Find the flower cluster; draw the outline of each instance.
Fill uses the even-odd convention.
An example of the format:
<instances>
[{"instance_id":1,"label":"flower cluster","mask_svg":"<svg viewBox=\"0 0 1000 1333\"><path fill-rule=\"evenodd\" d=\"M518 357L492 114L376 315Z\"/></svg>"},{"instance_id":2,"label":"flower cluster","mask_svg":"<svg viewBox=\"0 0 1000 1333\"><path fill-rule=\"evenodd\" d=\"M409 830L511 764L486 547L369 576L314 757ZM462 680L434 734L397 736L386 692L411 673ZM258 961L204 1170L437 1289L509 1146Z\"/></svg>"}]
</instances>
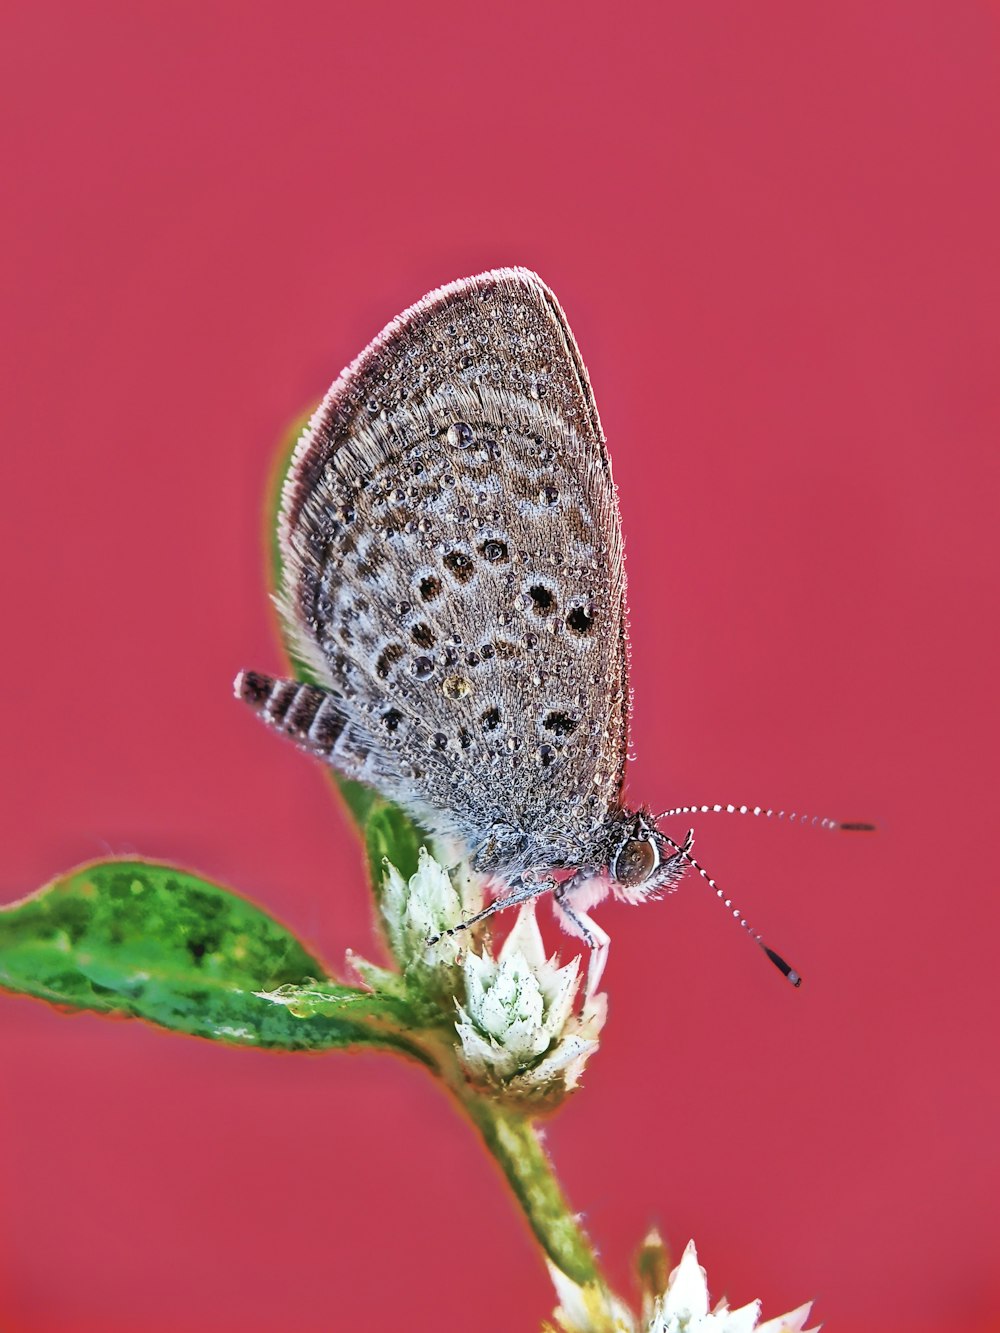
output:
<instances>
[{"instance_id":1,"label":"flower cluster","mask_svg":"<svg viewBox=\"0 0 1000 1333\"><path fill-rule=\"evenodd\" d=\"M381 900L381 909L391 950L404 969L416 964L431 967L455 964L468 946L468 938L461 934L445 934L482 906L482 886L470 875L466 873L460 893L448 871L425 847L420 847L417 872L407 882L392 863L386 861ZM434 936L440 936L436 944L428 945L427 940Z\"/></svg>"},{"instance_id":2,"label":"flower cluster","mask_svg":"<svg viewBox=\"0 0 1000 1333\"><path fill-rule=\"evenodd\" d=\"M577 956L564 966L546 956L532 901L522 905L514 925L495 959L490 952L487 928L446 934L480 909L483 898L483 882L460 864L450 872L425 848L420 849L417 872L406 880L392 864L386 861L380 905L389 946L409 986L456 1018L457 1056L470 1080L510 1103L542 1109L554 1105L576 1087L587 1059L596 1050L606 1015L606 998L602 993L586 997L579 1009L580 960ZM390 992L399 979L353 956L354 969L374 988Z\"/></svg>"},{"instance_id":3,"label":"flower cluster","mask_svg":"<svg viewBox=\"0 0 1000 1333\"><path fill-rule=\"evenodd\" d=\"M606 1013L606 996L599 994L587 999L579 1012L574 1011L580 983L578 956L562 967L556 958L547 958L535 914L535 904L530 901L521 906L518 917L495 960L488 952L467 954L464 961L465 1003L458 1002L460 1058L473 1080L502 1092L507 1098L542 1104L556 1101L576 1087L587 1059L597 1048Z\"/></svg>"},{"instance_id":4,"label":"flower cluster","mask_svg":"<svg viewBox=\"0 0 1000 1333\"><path fill-rule=\"evenodd\" d=\"M637 1324L619 1302L596 1284L583 1288L549 1264L559 1303L553 1317L562 1333L643 1333L817 1333L817 1329L804 1330L811 1308L810 1302L791 1312L760 1324L760 1302L756 1301L732 1310L724 1298L711 1310L706 1273L698 1262L694 1241L689 1241L678 1266L669 1275L664 1290L657 1293L649 1292L642 1324ZM658 1238L653 1237L653 1245L660 1245Z\"/></svg>"},{"instance_id":5,"label":"flower cluster","mask_svg":"<svg viewBox=\"0 0 1000 1333\"><path fill-rule=\"evenodd\" d=\"M461 959L480 934L476 928L449 934L481 908L483 900L483 881L461 862L449 873L442 861L448 853L442 848L440 861L425 847L420 847L416 872L406 879L388 859L384 859L381 891L378 900L387 942L402 975L380 968L351 951L347 952L349 965L371 989L389 994L398 993L402 984L411 998L434 1007L450 1008L455 991L461 986Z\"/></svg>"}]
</instances>

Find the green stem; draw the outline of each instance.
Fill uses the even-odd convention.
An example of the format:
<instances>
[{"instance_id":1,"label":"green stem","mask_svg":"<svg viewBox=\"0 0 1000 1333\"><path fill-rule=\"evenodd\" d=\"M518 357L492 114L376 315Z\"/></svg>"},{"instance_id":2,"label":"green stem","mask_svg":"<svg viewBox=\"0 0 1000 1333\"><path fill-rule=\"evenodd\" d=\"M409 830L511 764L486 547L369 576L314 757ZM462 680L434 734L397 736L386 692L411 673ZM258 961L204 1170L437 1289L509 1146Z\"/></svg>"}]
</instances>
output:
<instances>
[{"instance_id":1,"label":"green stem","mask_svg":"<svg viewBox=\"0 0 1000 1333\"><path fill-rule=\"evenodd\" d=\"M509 1183L532 1231L548 1257L562 1271L581 1286L601 1280L592 1245L573 1214L563 1193L550 1160L531 1121L521 1114L507 1110L466 1090L459 1099Z\"/></svg>"},{"instance_id":2,"label":"green stem","mask_svg":"<svg viewBox=\"0 0 1000 1333\"><path fill-rule=\"evenodd\" d=\"M593 1247L570 1207L533 1121L520 1111L505 1107L473 1089L455 1055L453 1042L424 1031L424 1062L431 1065L475 1128L509 1184L531 1230L547 1257L564 1273L581 1286L595 1284L606 1291L608 1287L599 1268Z\"/></svg>"}]
</instances>

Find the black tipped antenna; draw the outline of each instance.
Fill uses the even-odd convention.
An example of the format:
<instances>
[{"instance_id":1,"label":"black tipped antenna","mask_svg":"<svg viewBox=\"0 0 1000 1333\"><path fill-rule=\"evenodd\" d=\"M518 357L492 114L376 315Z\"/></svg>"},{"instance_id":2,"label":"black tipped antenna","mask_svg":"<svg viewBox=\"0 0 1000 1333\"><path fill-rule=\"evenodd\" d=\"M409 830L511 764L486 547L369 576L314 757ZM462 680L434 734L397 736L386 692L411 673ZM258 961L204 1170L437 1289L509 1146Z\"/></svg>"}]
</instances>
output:
<instances>
[{"instance_id":1,"label":"black tipped antenna","mask_svg":"<svg viewBox=\"0 0 1000 1333\"><path fill-rule=\"evenodd\" d=\"M823 817L756 806L725 804L711 805L684 805L663 812L656 816L657 820L682 815L716 813L740 814L773 819L836 831L871 832L876 831L876 825L868 822L852 821L846 822Z\"/></svg>"},{"instance_id":2,"label":"black tipped antenna","mask_svg":"<svg viewBox=\"0 0 1000 1333\"><path fill-rule=\"evenodd\" d=\"M738 909L700 863L691 854L688 849L660 831L659 836L699 873L726 908L731 909L733 916L750 937L763 951L778 970L797 988L801 985L802 977L777 953L767 946L758 932L751 926Z\"/></svg>"},{"instance_id":3,"label":"black tipped antenna","mask_svg":"<svg viewBox=\"0 0 1000 1333\"><path fill-rule=\"evenodd\" d=\"M797 989L801 984L802 978L777 952L764 945L762 941L758 941L769 959L788 979Z\"/></svg>"}]
</instances>

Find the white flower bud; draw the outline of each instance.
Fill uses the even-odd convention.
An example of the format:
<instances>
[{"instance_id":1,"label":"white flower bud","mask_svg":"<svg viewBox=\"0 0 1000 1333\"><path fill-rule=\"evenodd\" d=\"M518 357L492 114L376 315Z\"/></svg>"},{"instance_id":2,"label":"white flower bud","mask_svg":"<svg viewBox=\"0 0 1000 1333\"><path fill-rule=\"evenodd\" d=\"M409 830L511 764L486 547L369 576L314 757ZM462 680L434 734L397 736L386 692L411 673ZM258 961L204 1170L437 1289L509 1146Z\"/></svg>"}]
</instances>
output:
<instances>
[{"instance_id":1,"label":"white flower bud","mask_svg":"<svg viewBox=\"0 0 1000 1333\"><path fill-rule=\"evenodd\" d=\"M572 1012L579 987L579 957L563 967L546 958L532 903L525 903L496 960L488 954L469 953L463 962L466 1002L458 1005L459 1019L456 1026L460 1042L460 1057L472 1078L525 1099L534 1100L556 1097L576 1086L588 1057L596 1048L606 1015L606 996L597 995L588 1000L579 1014Z\"/></svg>"},{"instance_id":2,"label":"white flower bud","mask_svg":"<svg viewBox=\"0 0 1000 1333\"><path fill-rule=\"evenodd\" d=\"M428 945L427 939L455 927L477 911L482 901L481 884L467 873L462 877L463 893L456 889L448 872L423 846L419 852L417 872L406 882L394 865L386 862L380 905L391 950L404 971L414 965L431 968L456 964L470 942L468 933L445 935L434 945Z\"/></svg>"}]
</instances>

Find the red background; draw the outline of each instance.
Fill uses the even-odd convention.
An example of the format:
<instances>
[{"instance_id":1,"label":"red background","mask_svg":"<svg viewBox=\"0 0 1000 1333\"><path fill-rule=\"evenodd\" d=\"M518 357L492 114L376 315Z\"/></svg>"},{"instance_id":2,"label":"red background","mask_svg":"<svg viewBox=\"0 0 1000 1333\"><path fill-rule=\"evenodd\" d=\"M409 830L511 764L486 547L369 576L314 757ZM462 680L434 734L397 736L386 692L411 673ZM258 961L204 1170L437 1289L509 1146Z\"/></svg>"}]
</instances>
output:
<instances>
[{"instance_id":1,"label":"red background","mask_svg":"<svg viewBox=\"0 0 1000 1333\"><path fill-rule=\"evenodd\" d=\"M359 852L316 767L254 723L229 697L236 668L279 666L263 585L260 510L277 437L388 319L435 284L503 263L534 266L561 297L588 362L612 450L628 542L636 698L632 795L651 802L743 800L880 820L872 840L702 820L697 850L747 913L807 977L794 994L690 880L675 899L640 912L609 906L611 1020L582 1092L547 1131L566 1185L623 1290L632 1249L655 1217L676 1249L695 1236L714 1291L777 1313L814 1294L829 1329L1000 1329L995 978L998 914L993 836L998 387L1000 38L997 10L975 3L543 5L122 4L9 6L0 51L5 126L3 547L2 886L11 900L77 862L111 852L178 859L257 898L337 963L346 947L373 947ZM234 1050L4 997L0 1006L0 1327L20 1333L409 1329L531 1330L552 1307L549 1281L492 1165L426 1074L385 1057L286 1057Z\"/></svg>"}]
</instances>

